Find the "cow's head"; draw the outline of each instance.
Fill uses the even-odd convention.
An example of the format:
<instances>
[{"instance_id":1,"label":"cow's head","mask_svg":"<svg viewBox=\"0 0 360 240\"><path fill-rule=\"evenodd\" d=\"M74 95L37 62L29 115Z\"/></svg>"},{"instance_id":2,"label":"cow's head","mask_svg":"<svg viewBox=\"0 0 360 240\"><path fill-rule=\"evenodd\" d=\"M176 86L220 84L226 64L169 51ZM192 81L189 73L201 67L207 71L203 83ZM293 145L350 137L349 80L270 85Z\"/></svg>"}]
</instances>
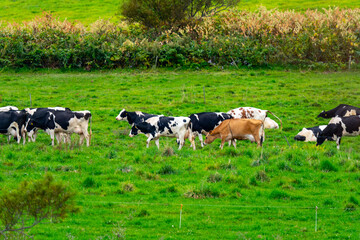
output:
<instances>
[{"instance_id":1,"label":"cow's head","mask_svg":"<svg viewBox=\"0 0 360 240\"><path fill-rule=\"evenodd\" d=\"M130 138L131 137L138 135L140 132L140 131L137 127L136 125L133 125L129 134Z\"/></svg>"},{"instance_id":2,"label":"cow's head","mask_svg":"<svg viewBox=\"0 0 360 240\"><path fill-rule=\"evenodd\" d=\"M317 138L317 142L316 146L318 146L324 143L326 139L326 137L324 136L319 135Z\"/></svg>"},{"instance_id":3,"label":"cow's head","mask_svg":"<svg viewBox=\"0 0 360 240\"><path fill-rule=\"evenodd\" d=\"M328 118L329 118L328 115L328 113L323 110L317 117Z\"/></svg>"},{"instance_id":4,"label":"cow's head","mask_svg":"<svg viewBox=\"0 0 360 240\"><path fill-rule=\"evenodd\" d=\"M127 120L127 116L128 112L124 109L122 109L116 118L116 120L120 120L118 121L123 120Z\"/></svg>"},{"instance_id":5,"label":"cow's head","mask_svg":"<svg viewBox=\"0 0 360 240\"><path fill-rule=\"evenodd\" d=\"M39 128L40 129L55 129L55 116L53 113L49 112L48 112L43 116L39 117L35 117L29 114L28 115L26 123L25 129L29 137L33 140L33 136Z\"/></svg>"},{"instance_id":6,"label":"cow's head","mask_svg":"<svg viewBox=\"0 0 360 240\"><path fill-rule=\"evenodd\" d=\"M316 141L316 137L314 135L313 131L309 130L310 129L303 128L294 138L294 140L301 141Z\"/></svg>"},{"instance_id":7,"label":"cow's head","mask_svg":"<svg viewBox=\"0 0 360 240\"><path fill-rule=\"evenodd\" d=\"M206 136L206 138L204 142L205 144L209 144L211 143L216 139L218 138L214 135L212 135L213 131L209 131L209 132Z\"/></svg>"}]
</instances>

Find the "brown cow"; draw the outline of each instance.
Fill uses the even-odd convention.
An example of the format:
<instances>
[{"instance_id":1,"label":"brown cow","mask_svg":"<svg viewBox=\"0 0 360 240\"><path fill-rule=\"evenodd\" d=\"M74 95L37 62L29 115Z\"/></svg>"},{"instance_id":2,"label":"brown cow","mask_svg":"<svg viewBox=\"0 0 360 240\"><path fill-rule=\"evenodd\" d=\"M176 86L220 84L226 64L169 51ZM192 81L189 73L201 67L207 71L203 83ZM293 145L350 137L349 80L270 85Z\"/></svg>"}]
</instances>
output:
<instances>
[{"instance_id":1,"label":"brown cow","mask_svg":"<svg viewBox=\"0 0 360 240\"><path fill-rule=\"evenodd\" d=\"M213 130L209 132L206 137L205 143L208 144L212 143L215 139L220 138L221 140L221 144L220 146L222 150L224 145L225 141L232 141L235 148L236 146L234 139L243 140L247 139L253 142L255 141L258 145L259 148L262 144L264 137L264 126L263 121L259 120L251 119L229 119L223 121L220 125Z\"/></svg>"}]
</instances>

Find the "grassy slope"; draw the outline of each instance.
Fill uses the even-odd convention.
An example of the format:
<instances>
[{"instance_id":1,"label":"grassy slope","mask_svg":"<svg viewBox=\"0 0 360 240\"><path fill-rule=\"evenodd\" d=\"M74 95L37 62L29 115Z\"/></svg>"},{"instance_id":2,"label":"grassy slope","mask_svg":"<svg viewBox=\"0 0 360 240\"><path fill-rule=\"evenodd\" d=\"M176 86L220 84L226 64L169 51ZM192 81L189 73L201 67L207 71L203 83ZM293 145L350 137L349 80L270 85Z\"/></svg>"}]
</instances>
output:
<instances>
[{"instance_id":1,"label":"grassy slope","mask_svg":"<svg viewBox=\"0 0 360 240\"><path fill-rule=\"evenodd\" d=\"M20 22L26 20L30 20L44 11L49 11L60 17L62 19L67 19L72 21L77 20L87 24L94 22L100 18L107 19L114 19L115 14L117 11L119 4L122 0L96 0L88 1L78 0L70 1L68 0L64 1L46 0L48 1L32 0L23 1L19 0L2 0L0 3L0 20L13 21ZM260 6L264 6L269 9L271 8L286 9L305 10L309 8L314 9L328 8L330 6L348 7L353 8L360 7L360 3L356 0L330 1L323 0L305 1L296 0L296 1L277 0L273 1L269 0L244 0L240 3L239 8L244 9L257 10Z\"/></svg>"},{"instance_id":2,"label":"grassy slope","mask_svg":"<svg viewBox=\"0 0 360 240\"><path fill-rule=\"evenodd\" d=\"M315 147L315 143L303 143L292 141L293 136L303 127L310 127L320 124L326 124L327 120L317 119L316 115L323 109L330 109L341 103L349 103L359 107L360 72L328 73L308 73L273 71L239 71L213 72L173 72L167 71L153 72L43 73L3 73L0 77L0 87L1 105L15 105L21 108L29 107L29 93L32 95L33 107L56 106L65 106L75 110L89 109L93 114L93 135L91 148L76 146L51 148L48 135L40 134L37 142L19 146L14 143L7 145L5 137L0 137L0 189L14 187L24 179L38 179L47 171L52 173L56 179L67 181L79 194L76 201L82 206L82 213L72 216L57 224L44 223L30 231L39 239L62 239L74 237L78 239L111 239L119 229L125 230L126 239L210 239L231 238L306 239L343 238L359 236L359 211L343 211L347 203L360 201L360 168L359 137L343 138L341 150L337 152L335 142L326 142L322 147ZM160 151L151 143L150 148L146 149L144 136L128 138L129 126L126 122L116 122L115 117L122 108L166 115L185 116L195 112L210 111L225 111L240 106L252 106L271 110L284 121L284 130L267 130L264 146L264 159L259 161L260 150L255 145L245 141L239 142L237 150L227 147L219 151L217 142L196 151L190 150L188 141L183 150L178 151L174 139L160 139ZM319 232L314 232L314 206L319 206ZM184 204L182 229L178 229L180 204ZM205 199L189 198L195 193L214 195ZM223 179L216 183L209 181L217 172ZM206 105L203 101L203 85L206 92ZM287 136L292 147L288 147L283 135Z\"/></svg>"}]
</instances>

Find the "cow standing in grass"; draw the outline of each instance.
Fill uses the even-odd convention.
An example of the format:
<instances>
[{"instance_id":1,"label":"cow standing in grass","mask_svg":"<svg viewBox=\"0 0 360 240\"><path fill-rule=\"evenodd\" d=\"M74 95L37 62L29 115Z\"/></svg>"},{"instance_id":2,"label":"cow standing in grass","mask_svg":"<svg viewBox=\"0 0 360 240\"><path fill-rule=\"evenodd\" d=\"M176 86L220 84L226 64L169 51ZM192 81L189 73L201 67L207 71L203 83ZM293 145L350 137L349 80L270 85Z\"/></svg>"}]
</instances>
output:
<instances>
[{"instance_id":1,"label":"cow standing in grass","mask_svg":"<svg viewBox=\"0 0 360 240\"><path fill-rule=\"evenodd\" d=\"M232 141L235 148L236 148L235 139L240 140L245 140L247 139L253 142L255 141L257 143L258 147L262 146L263 141L264 137L264 126L263 121L259 120L251 119L229 119L223 121L218 127L211 131L209 133L206 137L205 143L208 144L212 143L215 139L220 138L221 142L220 148L223 149L223 144L224 146L225 141Z\"/></svg>"},{"instance_id":2,"label":"cow standing in grass","mask_svg":"<svg viewBox=\"0 0 360 240\"><path fill-rule=\"evenodd\" d=\"M39 108L35 109L27 109L28 117L26 124L26 131L31 139L38 129L41 129L50 135L52 141L52 145L54 145L54 136L60 144L60 133L69 134L76 133L80 135L80 144L82 144L84 139L86 139L86 145L90 147L91 129L89 133L88 130L89 122L91 119L91 114L89 110L72 112L70 109L55 108Z\"/></svg>"},{"instance_id":3,"label":"cow standing in grass","mask_svg":"<svg viewBox=\"0 0 360 240\"><path fill-rule=\"evenodd\" d=\"M233 117L229 114L220 112L204 112L200 113L192 114L188 117L190 118L190 123L188 129L188 137L194 150L196 149L195 143L195 139L197 135L199 139L202 147L204 146L202 134L206 135L209 131L213 130L218 126L222 123L221 122L227 119L231 119Z\"/></svg>"},{"instance_id":4,"label":"cow standing in grass","mask_svg":"<svg viewBox=\"0 0 360 240\"><path fill-rule=\"evenodd\" d=\"M15 139L16 139L19 144L22 137L23 139L23 144L25 144L25 131L26 113L24 110L20 111L14 110L11 110L7 111L0 111L0 134L8 135L8 143L10 140L12 135Z\"/></svg>"},{"instance_id":5,"label":"cow standing in grass","mask_svg":"<svg viewBox=\"0 0 360 240\"><path fill-rule=\"evenodd\" d=\"M149 118L143 122L134 123L131 129L129 136L132 137L140 133L144 134L148 137L147 142L147 149L151 140L155 140L155 143L159 150L159 138L163 136L170 137L176 137L179 141L179 151L184 144L185 135L191 118L185 117L173 117L157 116Z\"/></svg>"},{"instance_id":6,"label":"cow standing in grass","mask_svg":"<svg viewBox=\"0 0 360 240\"><path fill-rule=\"evenodd\" d=\"M360 116L356 115L358 116L340 117L336 117L332 118L326 128L319 135L317 139L317 146L321 145L325 140L331 140L336 141L337 147L337 149L340 149L340 145L341 139L344 136L356 136L360 134Z\"/></svg>"}]
</instances>

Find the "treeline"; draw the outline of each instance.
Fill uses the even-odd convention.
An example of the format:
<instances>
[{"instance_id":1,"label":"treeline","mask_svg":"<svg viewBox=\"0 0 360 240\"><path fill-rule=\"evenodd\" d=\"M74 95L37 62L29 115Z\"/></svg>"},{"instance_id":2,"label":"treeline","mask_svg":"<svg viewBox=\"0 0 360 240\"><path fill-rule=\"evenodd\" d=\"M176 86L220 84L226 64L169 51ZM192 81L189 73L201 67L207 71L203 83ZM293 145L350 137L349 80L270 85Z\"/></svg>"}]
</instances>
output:
<instances>
[{"instance_id":1,"label":"treeline","mask_svg":"<svg viewBox=\"0 0 360 240\"><path fill-rule=\"evenodd\" d=\"M80 24L67 21L60 21L49 14L45 14L41 17L22 24L1 22L0 27L0 67L21 68L79 68L88 69L135 68L168 67L198 68L213 66L246 66L250 67L259 66L293 66L301 68L347 68L349 64L358 64L360 57L360 9L344 9L334 8L321 11L309 10L305 12L281 11L261 9L255 12L241 11L233 11L225 12L217 16L206 18L201 22L174 30L165 30L160 32L156 30L146 30L140 26L135 24L116 23L100 20L87 27Z\"/></svg>"}]
</instances>

